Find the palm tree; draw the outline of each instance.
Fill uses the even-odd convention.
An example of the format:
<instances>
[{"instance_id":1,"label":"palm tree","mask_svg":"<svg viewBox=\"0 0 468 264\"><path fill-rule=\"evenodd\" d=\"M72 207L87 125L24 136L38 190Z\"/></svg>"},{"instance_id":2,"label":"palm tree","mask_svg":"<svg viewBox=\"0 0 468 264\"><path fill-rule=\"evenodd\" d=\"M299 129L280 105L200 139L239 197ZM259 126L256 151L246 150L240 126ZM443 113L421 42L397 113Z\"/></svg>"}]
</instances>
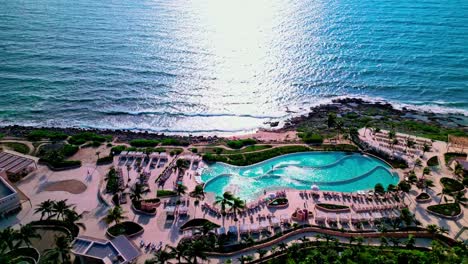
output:
<instances>
[{"instance_id":1,"label":"palm tree","mask_svg":"<svg viewBox=\"0 0 468 264\"><path fill-rule=\"evenodd\" d=\"M284 252L288 247L286 243L282 242L278 244L278 246L281 252Z\"/></svg>"},{"instance_id":2,"label":"palm tree","mask_svg":"<svg viewBox=\"0 0 468 264\"><path fill-rule=\"evenodd\" d=\"M0 231L0 252L4 252L8 250L12 250L16 248L17 245L15 243L16 240L19 236L19 231L14 229L10 227Z\"/></svg>"},{"instance_id":3,"label":"palm tree","mask_svg":"<svg viewBox=\"0 0 468 264\"><path fill-rule=\"evenodd\" d=\"M429 175L431 171L432 170L428 167L424 167L422 176Z\"/></svg>"},{"instance_id":4,"label":"palm tree","mask_svg":"<svg viewBox=\"0 0 468 264\"><path fill-rule=\"evenodd\" d=\"M395 246L393 247L398 247L399 243L400 245L400 241L399 239L394 237L390 237L389 241L390 239L390 242Z\"/></svg>"},{"instance_id":5,"label":"palm tree","mask_svg":"<svg viewBox=\"0 0 468 264\"><path fill-rule=\"evenodd\" d=\"M190 194L190 196L194 197L194 198L203 200L205 196L205 194L204 190L203 185L199 184L200 185L196 185L194 189Z\"/></svg>"},{"instance_id":6,"label":"palm tree","mask_svg":"<svg viewBox=\"0 0 468 264\"><path fill-rule=\"evenodd\" d=\"M389 242L387 238L382 236L380 239L380 243L381 247L387 247L389 243Z\"/></svg>"},{"instance_id":7,"label":"palm tree","mask_svg":"<svg viewBox=\"0 0 468 264\"><path fill-rule=\"evenodd\" d=\"M71 209L73 205L71 205L67 204L67 199L66 199L55 202L54 202L52 206L53 215L59 220L61 218L63 219L65 212Z\"/></svg>"},{"instance_id":8,"label":"palm tree","mask_svg":"<svg viewBox=\"0 0 468 264\"><path fill-rule=\"evenodd\" d=\"M235 216L234 221L238 221L237 215L239 212L241 210L245 208L245 202L239 198L233 198L230 210L233 211Z\"/></svg>"},{"instance_id":9,"label":"palm tree","mask_svg":"<svg viewBox=\"0 0 468 264\"><path fill-rule=\"evenodd\" d=\"M415 143L409 136L406 140L405 151L405 153L408 148L412 149L411 148L415 145Z\"/></svg>"},{"instance_id":10,"label":"palm tree","mask_svg":"<svg viewBox=\"0 0 468 264\"><path fill-rule=\"evenodd\" d=\"M257 249L256 252L258 253L259 257L259 259L261 259L266 255L268 251L264 249Z\"/></svg>"},{"instance_id":11,"label":"palm tree","mask_svg":"<svg viewBox=\"0 0 468 264\"><path fill-rule=\"evenodd\" d=\"M464 192L457 192L455 193L450 193L449 195L454 198L454 203L465 207L467 205L466 203L468 200L465 196Z\"/></svg>"},{"instance_id":12,"label":"palm tree","mask_svg":"<svg viewBox=\"0 0 468 264\"><path fill-rule=\"evenodd\" d=\"M445 202L447 199L446 200L446 195L450 195L451 193L447 188L443 188L441 192L437 194L437 196L441 196L441 198L439 202L440 205L443 199Z\"/></svg>"},{"instance_id":13,"label":"palm tree","mask_svg":"<svg viewBox=\"0 0 468 264\"><path fill-rule=\"evenodd\" d=\"M45 261L53 261L53 263L71 263L70 258L70 252L72 248L70 239L66 236L58 236L60 237L56 237L55 244L55 248L50 249L46 250L45 254L44 255Z\"/></svg>"},{"instance_id":14,"label":"palm tree","mask_svg":"<svg viewBox=\"0 0 468 264\"><path fill-rule=\"evenodd\" d=\"M48 200L41 202L37 207L34 212L35 214L40 213L41 215L40 221L41 220L43 220L43 218L46 214L49 219L53 211L53 206L54 202L49 199Z\"/></svg>"},{"instance_id":15,"label":"palm tree","mask_svg":"<svg viewBox=\"0 0 468 264\"><path fill-rule=\"evenodd\" d=\"M30 247L31 245L31 238L42 238L30 224L26 224L28 225L20 225L20 229L16 237L17 243L15 247L18 248L22 243L26 244L26 246Z\"/></svg>"},{"instance_id":16,"label":"palm tree","mask_svg":"<svg viewBox=\"0 0 468 264\"><path fill-rule=\"evenodd\" d=\"M391 142L392 150L394 150L395 145L398 145L399 143L398 139L396 138L394 138Z\"/></svg>"},{"instance_id":17,"label":"palm tree","mask_svg":"<svg viewBox=\"0 0 468 264\"><path fill-rule=\"evenodd\" d=\"M245 263L250 261L251 260L251 256L247 256L243 255L237 259L241 264L245 264Z\"/></svg>"},{"instance_id":18,"label":"palm tree","mask_svg":"<svg viewBox=\"0 0 468 264\"><path fill-rule=\"evenodd\" d=\"M305 236L302 237L298 239L302 242L300 243L304 243L303 244L308 242L311 240Z\"/></svg>"},{"instance_id":19,"label":"palm tree","mask_svg":"<svg viewBox=\"0 0 468 264\"><path fill-rule=\"evenodd\" d=\"M202 261L207 259L207 256L205 252L206 252L207 248L205 244L205 241L201 240L194 240L189 246L187 250L184 252L186 259L190 262L193 258L193 262L192 260L191 263L196 264L198 263L198 259L201 259Z\"/></svg>"},{"instance_id":20,"label":"palm tree","mask_svg":"<svg viewBox=\"0 0 468 264\"><path fill-rule=\"evenodd\" d=\"M242 244L244 244L250 246L252 246L255 242L254 238L250 235L247 236L243 237L242 238L242 242L241 240Z\"/></svg>"},{"instance_id":21,"label":"palm tree","mask_svg":"<svg viewBox=\"0 0 468 264\"><path fill-rule=\"evenodd\" d=\"M224 191L223 196L216 196L216 200L214 204L220 204L221 206L221 211L223 216L227 215L226 214L226 205L230 206L232 205L232 201L234 197L232 193L230 192L225 192Z\"/></svg>"},{"instance_id":22,"label":"palm tree","mask_svg":"<svg viewBox=\"0 0 468 264\"><path fill-rule=\"evenodd\" d=\"M142 199L143 191L143 186L141 184L137 183L135 183L134 188L131 189L130 197L132 201L137 201L137 202L141 200Z\"/></svg>"},{"instance_id":23,"label":"palm tree","mask_svg":"<svg viewBox=\"0 0 468 264\"><path fill-rule=\"evenodd\" d=\"M154 255L154 257L145 261L145 264L163 264L167 263L170 259L172 259L175 257L172 253L167 251L167 247L163 249L155 252Z\"/></svg>"},{"instance_id":24,"label":"palm tree","mask_svg":"<svg viewBox=\"0 0 468 264\"><path fill-rule=\"evenodd\" d=\"M424 186L426 190L424 191L428 192L428 190L435 186L433 181L428 179L425 179L424 182Z\"/></svg>"},{"instance_id":25,"label":"palm tree","mask_svg":"<svg viewBox=\"0 0 468 264\"><path fill-rule=\"evenodd\" d=\"M99 152L101 151L97 151L96 154L98 161L99 159L99 157L101 153Z\"/></svg>"},{"instance_id":26,"label":"palm tree","mask_svg":"<svg viewBox=\"0 0 468 264\"><path fill-rule=\"evenodd\" d=\"M332 113L329 113L328 115L327 124L328 128L331 128L335 126L336 124L336 114Z\"/></svg>"},{"instance_id":27,"label":"palm tree","mask_svg":"<svg viewBox=\"0 0 468 264\"><path fill-rule=\"evenodd\" d=\"M178 247L168 246L167 247L169 250L169 254L170 254L175 258L177 259L177 263L182 263L181 261L184 256L184 252L186 251L186 246L184 245L188 243L180 243L176 246Z\"/></svg>"},{"instance_id":28,"label":"palm tree","mask_svg":"<svg viewBox=\"0 0 468 264\"><path fill-rule=\"evenodd\" d=\"M419 167L423 164L422 163L421 159L417 158L419 159L416 159L414 163L413 170L417 167Z\"/></svg>"},{"instance_id":29,"label":"palm tree","mask_svg":"<svg viewBox=\"0 0 468 264\"><path fill-rule=\"evenodd\" d=\"M125 167L127 168L128 176L128 181L130 181L130 173L129 175L131 168L131 167L132 166L128 165Z\"/></svg>"},{"instance_id":30,"label":"palm tree","mask_svg":"<svg viewBox=\"0 0 468 264\"><path fill-rule=\"evenodd\" d=\"M340 140L342 132L343 132L344 125L342 121L341 120L337 120L339 121L336 121L336 128L338 131L338 140Z\"/></svg>"},{"instance_id":31,"label":"palm tree","mask_svg":"<svg viewBox=\"0 0 468 264\"><path fill-rule=\"evenodd\" d=\"M73 209L65 211L64 217L64 221L70 224L72 224L82 228L84 230L87 228L83 222L77 222L79 221L83 218L83 214L79 214Z\"/></svg>"},{"instance_id":32,"label":"palm tree","mask_svg":"<svg viewBox=\"0 0 468 264\"><path fill-rule=\"evenodd\" d=\"M389 130L388 137L390 139L391 139L395 138L396 134L395 131L391 130L390 132Z\"/></svg>"},{"instance_id":33,"label":"palm tree","mask_svg":"<svg viewBox=\"0 0 468 264\"><path fill-rule=\"evenodd\" d=\"M187 188L185 185L179 184L178 184L176 188L176 192L178 196L180 196L186 194Z\"/></svg>"},{"instance_id":34,"label":"palm tree","mask_svg":"<svg viewBox=\"0 0 468 264\"><path fill-rule=\"evenodd\" d=\"M454 173L459 179L462 178L463 178L464 172L463 166L459 163L457 162L454 168Z\"/></svg>"},{"instance_id":35,"label":"palm tree","mask_svg":"<svg viewBox=\"0 0 468 264\"><path fill-rule=\"evenodd\" d=\"M109 210L106 217L104 219L107 224L111 224L111 223L115 222L115 224L119 224L122 220L126 218L123 214L124 214L124 212L120 206L115 206L115 207Z\"/></svg>"},{"instance_id":36,"label":"palm tree","mask_svg":"<svg viewBox=\"0 0 468 264\"><path fill-rule=\"evenodd\" d=\"M430 151L431 149L431 147L429 145L425 144L423 146L423 152L422 156L423 158L425 153Z\"/></svg>"},{"instance_id":37,"label":"palm tree","mask_svg":"<svg viewBox=\"0 0 468 264\"><path fill-rule=\"evenodd\" d=\"M405 242L406 247L411 249L412 248L414 247L415 243L415 239L413 235L409 235L407 240Z\"/></svg>"},{"instance_id":38,"label":"palm tree","mask_svg":"<svg viewBox=\"0 0 468 264\"><path fill-rule=\"evenodd\" d=\"M439 229L437 225L433 224L431 224L427 226L426 229L429 233L433 234L437 234Z\"/></svg>"}]
</instances>

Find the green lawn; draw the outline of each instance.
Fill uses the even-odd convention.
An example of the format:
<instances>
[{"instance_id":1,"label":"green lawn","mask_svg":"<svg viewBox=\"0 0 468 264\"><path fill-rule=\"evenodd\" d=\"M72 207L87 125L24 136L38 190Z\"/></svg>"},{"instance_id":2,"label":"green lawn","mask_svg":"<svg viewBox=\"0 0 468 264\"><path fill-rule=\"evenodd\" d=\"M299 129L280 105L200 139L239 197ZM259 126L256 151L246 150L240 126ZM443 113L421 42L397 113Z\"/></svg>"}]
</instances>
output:
<instances>
[{"instance_id":1,"label":"green lawn","mask_svg":"<svg viewBox=\"0 0 468 264\"><path fill-rule=\"evenodd\" d=\"M1 144L3 145L7 148L23 154L27 154L30 152L30 148L26 145L22 143L14 142L6 142Z\"/></svg>"}]
</instances>

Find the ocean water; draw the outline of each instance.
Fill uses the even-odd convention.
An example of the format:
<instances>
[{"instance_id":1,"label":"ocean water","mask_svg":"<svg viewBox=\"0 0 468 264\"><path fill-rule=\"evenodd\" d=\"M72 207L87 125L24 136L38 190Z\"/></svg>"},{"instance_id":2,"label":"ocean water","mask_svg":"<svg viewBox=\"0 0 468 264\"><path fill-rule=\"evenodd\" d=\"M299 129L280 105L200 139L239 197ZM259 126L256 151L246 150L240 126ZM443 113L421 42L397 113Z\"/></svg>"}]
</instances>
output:
<instances>
[{"instance_id":1,"label":"ocean water","mask_svg":"<svg viewBox=\"0 0 468 264\"><path fill-rule=\"evenodd\" d=\"M133 1L89 0L66 1L52 0L0 0L0 124L44 125L145 130L167 132L229 133L252 130L271 120L281 120L337 97L350 96L381 100L441 111L468 112L468 1L437 1L303 0L290 1L254 0Z\"/></svg>"}]
</instances>

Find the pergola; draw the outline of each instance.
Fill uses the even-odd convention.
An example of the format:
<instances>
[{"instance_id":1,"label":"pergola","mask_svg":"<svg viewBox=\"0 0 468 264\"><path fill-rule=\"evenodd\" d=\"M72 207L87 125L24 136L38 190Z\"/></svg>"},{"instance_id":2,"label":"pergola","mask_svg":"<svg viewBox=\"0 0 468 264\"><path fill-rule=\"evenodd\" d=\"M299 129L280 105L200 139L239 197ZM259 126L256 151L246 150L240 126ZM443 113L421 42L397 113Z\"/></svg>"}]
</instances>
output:
<instances>
[{"instance_id":1,"label":"pergola","mask_svg":"<svg viewBox=\"0 0 468 264\"><path fill-rule=\"evenodd\" d=\"M454 148L456 152L456 150L461 150L461 152L464 152L466 148L467 150L468 148L468 137L464 137L458 136L448 135L447 152L449 152L450 148Z\"/></svg>"},{"instance_id":2,"label":"pergola","mask_svg":"<svg viewBox=\"0 0 468 264\"><path fill-rule=\"evenodd\" d=\"M29 172L37 168L35 161L31 159L20 156L5 152L0 152L0 169L3 169L8 174L16 174L24 172Z\"/></svg>"}]
</instances>

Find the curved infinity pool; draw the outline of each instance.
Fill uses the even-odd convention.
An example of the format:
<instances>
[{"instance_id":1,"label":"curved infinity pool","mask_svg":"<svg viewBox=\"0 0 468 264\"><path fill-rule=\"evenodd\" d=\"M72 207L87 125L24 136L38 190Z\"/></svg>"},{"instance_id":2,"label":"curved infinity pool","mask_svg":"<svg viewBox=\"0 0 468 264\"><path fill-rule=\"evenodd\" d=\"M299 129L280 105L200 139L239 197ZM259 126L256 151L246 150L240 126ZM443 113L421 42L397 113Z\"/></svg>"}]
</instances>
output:
<instances>
[{"instance_id":1,"label":"curved infinity pool","mask_svg":"<svg viewBox=\"0 0 468 264\"><path fill-rule=\"evenodd\" d=\"M359 154L349 154L342 152L307 152L280 156L263 162L248 166L234 166L222 163L216 163L205 168L202 173L201 178L205 183L205 191L220 195L227 190L246 200L253 200L265 190L272 190L290 188L301 190L309 190L313 184L318 185L321 190L348 192L373 189L376 184L381 183L385 188L390 184L397 184L399 179L397 175L392 173L390 167L385 163L375 158Z\"/></svg>"}]
</instances>

